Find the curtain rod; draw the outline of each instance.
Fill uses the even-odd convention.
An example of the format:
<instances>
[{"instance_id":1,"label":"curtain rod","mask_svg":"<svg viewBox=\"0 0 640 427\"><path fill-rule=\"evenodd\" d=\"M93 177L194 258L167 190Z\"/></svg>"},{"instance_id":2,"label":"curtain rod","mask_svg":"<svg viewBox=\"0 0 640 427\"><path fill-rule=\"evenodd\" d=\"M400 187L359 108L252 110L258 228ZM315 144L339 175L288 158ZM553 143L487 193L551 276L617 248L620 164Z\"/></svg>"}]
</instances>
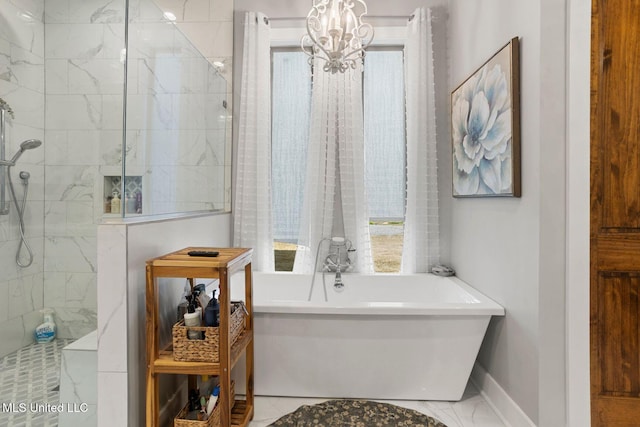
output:
<instances>
[{"instance_id":1,"label":"curtain rod","mask_svg":"<svg viewBox=\"0 0 640 427\"><path fill-rule=\"evenodd\" d=\"M408 16L399 15L401 16L379 15L367 15L366 18L369 19L407 19L409 22L413 20L416 14L412 14ZM265 17L264 20L267 25L271 21L303 21L307 18L303 17Z\"/></svg>"}]
</instances>

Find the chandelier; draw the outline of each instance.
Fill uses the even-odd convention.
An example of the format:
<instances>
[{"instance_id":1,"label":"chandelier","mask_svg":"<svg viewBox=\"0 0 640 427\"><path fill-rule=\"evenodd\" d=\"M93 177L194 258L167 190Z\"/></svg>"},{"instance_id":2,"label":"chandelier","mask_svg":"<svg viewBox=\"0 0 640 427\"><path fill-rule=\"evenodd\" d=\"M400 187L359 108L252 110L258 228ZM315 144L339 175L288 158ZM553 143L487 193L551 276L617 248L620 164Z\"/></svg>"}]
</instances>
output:
<instances>
[{"instance_id":1,"label":"chandelier","mask_svg":"<svg viewBox=\"0 0 640 427\"><path fill-rule=\"evenodd\" d=\"M362 0L313 0L313 5L306 19L307 34L302 37L302 50L310 56L310 62L316 57L324 60L323 70L334 74L339 71L343 73L350 68L355 69L365 54L364 50L369 46L373 38L374 32L373 28L370 24L362 22L362 17L367 14L367 4Z\"/></svg>"}]
</instances>

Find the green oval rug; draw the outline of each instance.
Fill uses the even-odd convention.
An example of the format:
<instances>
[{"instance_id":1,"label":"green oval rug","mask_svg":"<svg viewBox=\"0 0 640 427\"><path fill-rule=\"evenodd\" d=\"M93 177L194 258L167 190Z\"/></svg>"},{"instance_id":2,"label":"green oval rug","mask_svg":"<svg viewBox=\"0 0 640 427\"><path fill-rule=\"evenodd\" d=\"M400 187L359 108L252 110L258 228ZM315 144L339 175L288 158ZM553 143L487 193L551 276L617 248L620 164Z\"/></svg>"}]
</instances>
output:
<instances>
[{"instance_id":1,"label":"green oval rug","mask_svg":"<svg viewBox=\"0 0 640 427\"><path fill-rule=\"evenodd\" d=\"M304 405L293 412L282 417L270 425L274 427L305 427L309 426L320 427L374 427L383 426L404 427L408 426L415 427L446 427L446 425L433 418L419 412L389 404L363 400L338 399L340 400L331 400L315 405Z\"/></svg>"}]
</instances>

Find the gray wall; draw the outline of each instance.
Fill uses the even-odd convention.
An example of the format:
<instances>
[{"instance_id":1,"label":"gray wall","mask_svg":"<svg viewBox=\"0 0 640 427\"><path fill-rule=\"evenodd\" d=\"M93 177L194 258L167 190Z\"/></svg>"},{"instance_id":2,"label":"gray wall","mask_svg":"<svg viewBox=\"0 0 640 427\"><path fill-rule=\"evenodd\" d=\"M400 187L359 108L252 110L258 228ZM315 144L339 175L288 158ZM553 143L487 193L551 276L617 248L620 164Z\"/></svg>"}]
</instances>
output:
<instances>
[{"instance_id":1,"label":"gray wall","mask_svg":"<svg viewBox=\"0 0 640 427\"><path fill-rule=\"evenodd\" d=\"M492 323L477 361L533 422L544 426L564 425L565 415L565 189L565 91L566 1L486 0L415 1L388 2L372 0L367 2L371 16L408 15L417 6L433 6L437 12L434 33L443 37L435 51L445 59L437 73L437 81L445 87L438 92L438 132L442 261L452 263L461 278L506 307L507 316ZM449 138L449 92L515 35L521 37L522 197L518 199L452 199L451 194L451 152ZM235 71L239 72L243 31L241 11L248 10L260 11L272 17L305 17L310 6L309 2L235 0ZM575 102L588 100L588 88L580 87ZM576 320L584 319L584 306L576 307ZM580 281L585 266L575 267L575 275ZM584 217L576 219L578 231L584 231ZM573 377L586 376L583 359L581 368ZM581 49L589 37L578 34ZM588 264L588 258L583 255L577 263ZM579 343L588 350L588 344L583 338ZM574 381L575 386L584 386L584 382ZM583 128L588 115L581 117ZM584 326L577 331L584 337ZM577 292L584 301L584 292Z\"/></svg>"},{"instance_id":2,"label":"gray wall","mask_svg":"<svg viewBox=\"0 0 640 427\"><path fill-rule=\"evenodd\" d=\"M522 197L518 199L455 199L452 204L452 260L461 278L506 307L506 317L492 322L479 356L478 361L520 407L534 423L545 426L564 425L565 377L564 332L565 186L565 78L564 74L565 4L557 1L529 2L525 0L484 0L472 2L459 0L450 2L451 88L455 87L512 37L519 36L521 40Z\"/></svg>"}]
</instances>

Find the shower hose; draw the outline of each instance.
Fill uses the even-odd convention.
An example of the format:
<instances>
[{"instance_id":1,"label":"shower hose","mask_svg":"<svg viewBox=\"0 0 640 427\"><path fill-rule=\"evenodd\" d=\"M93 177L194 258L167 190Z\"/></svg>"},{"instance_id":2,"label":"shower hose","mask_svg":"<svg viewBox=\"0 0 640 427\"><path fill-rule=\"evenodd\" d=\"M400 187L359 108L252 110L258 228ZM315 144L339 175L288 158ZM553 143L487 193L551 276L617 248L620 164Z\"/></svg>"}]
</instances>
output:
<instances>
[{"instance_id":1,"label":"shower hose","mask_svg":"<svg viewBox=\"0 0 640 427\"><path fill-rule=\"evenodd\" d=\"M24 221L24 214L26 205L28 190L28 182L29 176L28 172L20 172L20 177L23 181L24 189L22 202L22 206L19 205L15 192L15 191L11 176L11 166L7 166L7 171L9 187L19 218L19 227L21 239L16 254L16 261L17 265L23 268L29 267L33 263L34 255L26 240ZM21 260L21 255L23 247L26 249L28 262L24 263Z\"/></svg>"}]
</instances>

